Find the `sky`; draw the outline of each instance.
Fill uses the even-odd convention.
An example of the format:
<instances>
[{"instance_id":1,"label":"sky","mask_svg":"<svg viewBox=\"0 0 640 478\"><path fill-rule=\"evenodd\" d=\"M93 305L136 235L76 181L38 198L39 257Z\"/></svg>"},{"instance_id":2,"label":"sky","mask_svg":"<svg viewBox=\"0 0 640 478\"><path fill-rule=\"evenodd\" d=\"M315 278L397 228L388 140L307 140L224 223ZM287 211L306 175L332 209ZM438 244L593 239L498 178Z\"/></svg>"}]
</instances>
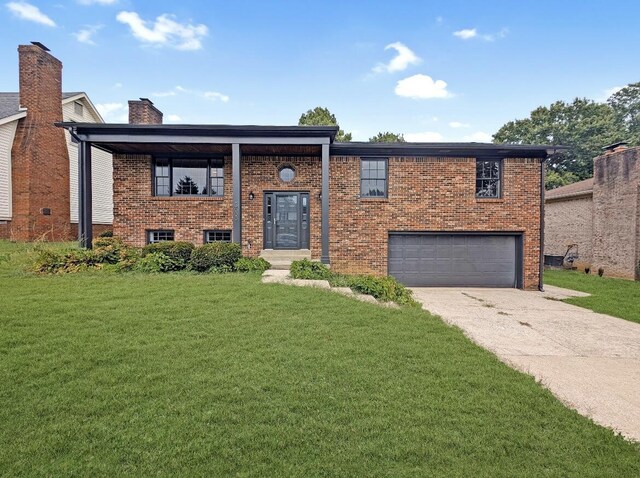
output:
<instances>
[{"instance_id":1,"label":"sky","mask_svg":"<svg viewBox=\"0 0 640 478\"><path fill-rule=\"evenodd\" d=\"M581 0L423 1L243 0L210 1L59 0L0 0L0 91L18 91L17 45L40 40L63 62L63 90L86 92L108 122L126 122L126 100L148 96L165 115L165 123L295 125L303 112L318 105L330 108L344 130L363 142L382 130L404 134L408 141L487 141L507 121L526 117L536 107L581 96L603 102L612 90L640 80L640 27L640 2Z\"/></svg>"}]
</instances>

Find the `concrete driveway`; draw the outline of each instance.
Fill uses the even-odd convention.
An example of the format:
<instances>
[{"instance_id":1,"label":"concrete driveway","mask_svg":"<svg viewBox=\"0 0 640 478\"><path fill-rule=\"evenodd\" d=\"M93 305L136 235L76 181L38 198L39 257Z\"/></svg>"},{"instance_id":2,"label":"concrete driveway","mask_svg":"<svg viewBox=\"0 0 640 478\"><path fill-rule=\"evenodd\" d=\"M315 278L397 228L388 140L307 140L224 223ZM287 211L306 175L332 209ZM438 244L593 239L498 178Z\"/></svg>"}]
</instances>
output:
<instances>
[{"instance_id":1,"label":"concrete driveway","mask_svg":"<svg viewBox=\"0 0 640 478\"><path fill-rule=\"evenodd\" d=\"M545 293L503 289L413 288L415 298L423 304L423 308L442 317L446 322L461 328L468 337L481 346L493 352L504 362L517 369L534 376L563 402L602 425L612 428L628 438L640 441L640 324L634 323L553 300L580 293L548 286Z\"/></svg>"}]
</instances>

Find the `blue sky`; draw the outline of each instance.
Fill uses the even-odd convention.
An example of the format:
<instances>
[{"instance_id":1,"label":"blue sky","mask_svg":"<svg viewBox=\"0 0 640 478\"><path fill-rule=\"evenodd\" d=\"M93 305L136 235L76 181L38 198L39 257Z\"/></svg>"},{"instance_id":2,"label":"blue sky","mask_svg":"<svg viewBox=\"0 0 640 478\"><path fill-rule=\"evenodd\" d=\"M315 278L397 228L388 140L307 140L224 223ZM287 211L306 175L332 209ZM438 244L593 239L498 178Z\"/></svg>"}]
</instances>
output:
<instances>
[{"instance_id":1,"label":"blue sky","mask_svg":"<svg viewBox=\"0 0 640 478\"><path fill-rule=\"evenodd\" d=\"M602 100L611 89L640 80L640 28L640 2L583 0L579 1L370 1L158 1L108 0L0 1L0 29L3 38L0 53L0 91L17 91L17 45L36 40L46 44L63 63L63 89L86 91L108 121L124 121L127 100L147 96L165 113L165 122L243 124L296 124L301 113L315 106L326 106L336 115L343 129L353 132L355 140L366 140L379 131L400 132L410 141L485 141L506 121L527 116L534 107L579 96Z\"/></svg>"}]
</instances>

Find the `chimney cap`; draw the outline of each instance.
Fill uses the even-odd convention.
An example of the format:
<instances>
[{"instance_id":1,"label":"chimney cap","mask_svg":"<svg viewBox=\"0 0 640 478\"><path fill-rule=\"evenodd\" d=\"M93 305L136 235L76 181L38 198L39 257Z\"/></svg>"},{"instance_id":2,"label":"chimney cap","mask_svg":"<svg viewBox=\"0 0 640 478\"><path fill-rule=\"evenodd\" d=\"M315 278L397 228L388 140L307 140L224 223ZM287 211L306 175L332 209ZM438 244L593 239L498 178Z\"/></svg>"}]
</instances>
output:
<instances>
[{"instance_id":1,"label":"chimney cap","mask_svg":"<svg viewBox=\"0 0 640 478\"><path fill-rule=\"evenodd\" d=\"M152 106L153 104L153 103L149 98L141 97L140 98L141 101L145 101L151 104Z\"/></svg>"},{"instance_id":2,"label":"chimney cap","mask_svg":"<svg viewBox=\"0 0 640 478\"><path fill-rule=\"evenodd\" d=\"M46 52L49 52L50 50L50 49L40 42L34 41L30 42L35 46L39 47L41 49Z\"/></svg>"},{"instance_id":3,"label":"chimney cap","mask_svg":"<svg viewBox=\"0 0 640 478\"><path fill-rule=\"evenodd\" d=\"M629 143L628 141L621 141L619 142L614 143L604 146L602 149L605 151L615 151L619 149L626 149L626 148Z\"/></svg>"}]
</instances>

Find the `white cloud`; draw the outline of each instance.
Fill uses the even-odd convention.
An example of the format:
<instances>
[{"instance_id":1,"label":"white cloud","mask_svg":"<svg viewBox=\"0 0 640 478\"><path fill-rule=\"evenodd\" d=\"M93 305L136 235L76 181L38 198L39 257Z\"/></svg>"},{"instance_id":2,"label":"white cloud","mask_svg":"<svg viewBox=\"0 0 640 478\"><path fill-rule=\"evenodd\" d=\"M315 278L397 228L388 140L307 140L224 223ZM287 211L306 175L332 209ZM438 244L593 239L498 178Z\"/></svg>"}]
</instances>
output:
<instances>
[{"instance_id":1,"label":"white cloud","mask_svg":"<svg viewBox=\"0 0 640 478\"><path fill-rule=\"evenodd\" d=\"M167 91L161 92L156 92L152 93L152 96L157 97L167 97L174 96L178 93L175 92L177 91L171 90Z\"/></svg>"},{"instance_id":2,"label":"white cloud","mask_svg":"<svg viewBox=\"0 0 640 478\"><path fill-rule=\"evenodd\" d=\"M433 80L430 76L422 74L417 74L398 81L395 90L396 95L416 99L445 98L453 96L447 89L447 83L442 80Z\"/></svg>"},{"instance_id":3,"label":"white cloud","mask_svg":"<svg viewBox=\"0 0 640 478\"><path fill-rule=\"evenodd\" d=\"M437 16L436 19L436 23L438 24L442 24L444 20L445 19L441 16Z\"/></svg>"},{"instance_id":4,"label":"white cloud","mask_svg":"<svg viewBox=\"0 0 640 478\"><path fill-rule=\"evenodd\" d=\"M119 0L76 0L78 4L85 5L92 5L96 4L101 5L112 5L116 4Z\"/></svg>"},{"instance_id":5,"label":"white cloud","mask_svg":"<svg viewBox=\"0 0 640 478\"><path fill-rule=\"evenodd\" d=\"M409 65L418 64L422 61L414 52L401 42L396 42L386 46L385 50L393 49L397 52L396 56L392 58L388 64L379 63L372 69L375 73L404 71Z\"/></svg>"},{"instance_id":6,"label":"white cloud","mask_svg":"<svg viewBox=\"0 0 640 478\"><path fill-rule=\"evenodd\" d=\"M229 96L223 94L218 92L210 91L208 91L203 94L204 98L209 99L214 101L218 100L226 103L227 102L229 101Z\"/></svg>"},{"instance_id":7,"label":"white cloud","mask_svg":"<svg viewBox=\"0 0 640 478\"><path fill-rule=\"evenodd\" d=\"M497 39L506 37L509 31L507 28L503 28L496 33L488 34L479 34L477 28L471 28L469 29L464 29L457 31L453 32L453 35L463 40L469 40L475 38L490 42L494 41Z\"/></svg>"},{"instance_id":8,"label":"white cloud","mask_svg":"<svg viewBox=\"0 0 640 478\"><path fill-rule=\"evenodd\" d=\"M474 142L491 143L493 138L492 139L492 135L484 132L479 131L472 134L463 137L463 141Z\"/></svg>"},{"instance_id":9,"label":"white cloud","mask_svg":"<svg viewBox=\"0 0 640 478\"><path fill-rule=\"evenodd\" d=\"M606 101L609 97L618 92L624 88L624 86L615 86L604 90L603 93L604 94L603 101Z\"/></svg>"},{"instance_id":10,"label":"white cloud","mask_svg":"<svg viewBox=\"0 0 640 478\"><path fill-rule=\"evenodd\" d=\"M464 40L467 40L473 38L477 36L477 31L476 27L471 29L464 29L457 31L453 32L453 35Z\"/></svg>"},{"instance_id":11,"label":"white cloud","mask_svg":"<svg viewBox=\"0 0 640 478\"><path fill-rule=\"evenodd\" d=\"M91 45L97 44L93 41L93 37L102 27L102 25L96 25L94 26L88 26L74 33L73 34L79 42Z\"/></svg>"},{"instance_id":12,"label":"white cloud","mask_svg":"<svg viewBox=\"0 0 640 478\"><path fill-rule=\"evenodd\" d=\"M128 122L128 113L126 107L123 103L112 102L114 103L101 103L95 105L97 110L106 122Z\"/></svg>"},{"instance_id":13,"label":"white cloud","mask_svg":"<svg viewBox=\"0 0 640 478\"><path fill-rule=\"evenodd\" d=\"M120 82L116 82L113 86L113 88L122 88L123 86L124 85Z\"/></svg>"},{"instance_id":14,"label":"white cloud","mask_svg":"<svg viewBox=\"0 0 640 478\"><path fill-rule=\"evenodd\" d=\"M40 11L38 7L22 1L18 2L10 2L6 4L7 9L11 11L16 16L21 19L31 21L51 27L55 27L56 23L48 16Z\"/></svg>"},{"instance_id":15,"label":"white cloud","mask_svg":"<svg viewBox=\"0 0 640 478\"><path fill-rule=\"evenodd\" d=\"M180 50L198 50L202 48L202 40L208 33L208 28L202 24L193 25L189 23L179 23L174 20L172 15L164 14L157 17L154 22L143 20L136 12L120 11L116 17L118 21L129 26L134 37L146 44L158 46L168 46Z\"/></svg>"},{"instance_id":16,"label":"white cloud","mask_svg":"<svg viewBox=\"0 0 640 478\"><path fill-rule=\"evenodd\" d=\"M426 131L428 132L408 133L404 134L405 140L409 142L440 142L443 140L443 136L437 132Z\"/></svg>"},{"instance_id":17,"label":"white cloud","mask_svg":"<svg viewBox=\"0 0 640 478\"><path fill-rule=\"evenodd\" d=\"M167 116L167 120L170 121L176 122L181 121L181 117L179 115L175 114L170 114L168 115Z\"/></svg>"},{"instance_id":18,"label":"white cloud","mask_svg":"<svg viewBox=\"0 0 640 478\"><path fill-rule=\"evenodd\" d=\"M471 126L469 124L456 121L449 122L449 124L450 128L467 128Z\"/></svg>"}]
</instances>

